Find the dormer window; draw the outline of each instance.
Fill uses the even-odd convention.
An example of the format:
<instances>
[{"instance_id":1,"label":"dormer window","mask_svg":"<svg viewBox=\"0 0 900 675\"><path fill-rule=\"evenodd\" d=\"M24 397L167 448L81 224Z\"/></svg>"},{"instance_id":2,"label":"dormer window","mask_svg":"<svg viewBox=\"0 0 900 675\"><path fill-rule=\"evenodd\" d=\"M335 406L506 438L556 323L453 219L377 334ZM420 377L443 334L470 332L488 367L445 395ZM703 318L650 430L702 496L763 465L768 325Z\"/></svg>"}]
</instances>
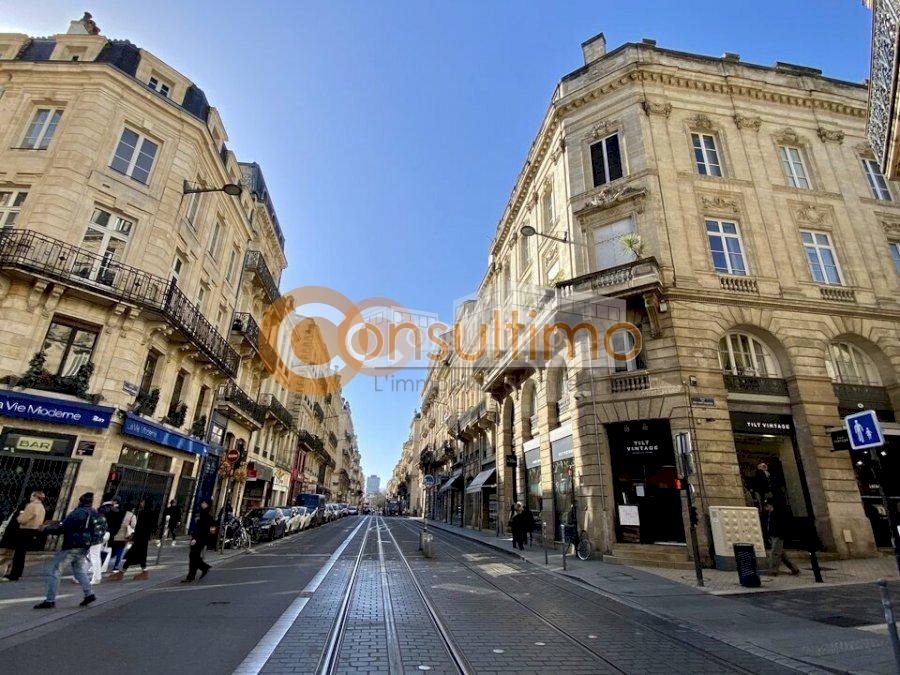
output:
<instances>
[{"instance_id":1,"label":"dormer window","mask_svg":"<svg viewBox=\"0 0 900 675\"><path fill-rule=\"evenodd\" d=\"M154 91L155 91L164 97L169 97L171 89L171 85L163 81L159 77L153 76L149 79L147 87Z\"/></svg>"}]
</instances>

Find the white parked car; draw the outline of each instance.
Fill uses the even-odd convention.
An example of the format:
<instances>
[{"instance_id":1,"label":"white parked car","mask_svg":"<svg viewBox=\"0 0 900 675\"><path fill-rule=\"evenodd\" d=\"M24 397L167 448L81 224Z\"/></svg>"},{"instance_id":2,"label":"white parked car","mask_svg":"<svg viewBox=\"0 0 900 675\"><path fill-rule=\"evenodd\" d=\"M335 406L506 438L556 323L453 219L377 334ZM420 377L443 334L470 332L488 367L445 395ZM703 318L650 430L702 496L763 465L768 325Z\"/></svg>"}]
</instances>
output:
<instances>
[{"instance_id":1,"label":"white parked car","mask_svg":"<svg viewBox=\"0 0 900 675\"><path fill-rule=\"evenodd\" d=\"M300 525L300 530L304 530L310 527L313 517L313 513L304 506L294 507L299 513Z\"/></svg>"},{"instance_id":2,"label":"white parked car","mask_svg":"<svg viewBox=\"0 0 900 675\"><path fill-rule=\"evenodd\" d=\"M302 516L300 512L300 507L287 507L281 507L286 519L286 533L291 534L300 531L302 528Z\"/></svg>"}]
</instances>

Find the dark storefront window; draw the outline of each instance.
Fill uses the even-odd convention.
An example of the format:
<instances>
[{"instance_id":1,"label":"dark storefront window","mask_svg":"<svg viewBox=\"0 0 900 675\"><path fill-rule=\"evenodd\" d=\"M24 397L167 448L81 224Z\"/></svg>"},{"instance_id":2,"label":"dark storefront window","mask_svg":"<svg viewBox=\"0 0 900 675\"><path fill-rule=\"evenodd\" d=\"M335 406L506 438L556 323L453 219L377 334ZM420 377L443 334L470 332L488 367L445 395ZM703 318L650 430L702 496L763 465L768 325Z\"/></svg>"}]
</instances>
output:
<instances>
[{"instance_id":1,"label":"dark storefront window","mask_svg":"<svg viewBox=\"0 0 900 675\"><path fill-rule=\"evenodd\" d=\"M148 353L144 366L140 386L140 391L146 393L150 392L152 386L159 358L159 353L151 349Z\"/></svg>"},{"instance_id":2,"label":"dark storefront window","mask_svg":"<svg viewBox=\"0 0 900 675\"><path fill-rule=\"evenodd\" d=\"M43 344L42 351L46 354L45 369L52 374L62 376L74 376L80 367L90 361L92 353L97 337L97 331L53 320L49 328Z\"/></svg>"},{"instance_id":3,"label":"dark storefront window","mask_svg":"<svg viewBox=\"0 0 900 675\"><path fill-rule=\"evenodd\" d=\"M531 510L536 520L540 520L540 516L543 506L542 501L540 448L535 448L525 452L526 486L526 507Z\"/></svg>"},{"instance_id":4,"label":"dark storefront window","mask_svg":"<svg viewBox=\"0 0 900 675\"><path fill-rule=\"evenodd\" d=\"M563 541L563 525L567 523L573 503L573 493L574 459L572 435L570 435L551 442L551 466L555 522L555 530L554 535L556 540Z\"/></svg>"},{"instance_id":5,"label":"dark storefront window","mask_svg":"<svg viewBox=\"0 0 900 675\"><path fill-rule=\"evenodd\" d=\"M0 450L11 453L37 453L58 456L70 456L75 445L76 437L71 435L58 434L15 428L6 428L0 436Z\"/></svg>"},{"instance_id":6,"label":"dark storefront window","mask_svg":"<svg viewBox=\"0 0 900 675\"><path fill-rule=\"evenodd\" d=\"M119 460L119 464L156 471L169 472L171 468L171 458L152 452L124 445L121 452Z\"/></svg>"}]
</instances>

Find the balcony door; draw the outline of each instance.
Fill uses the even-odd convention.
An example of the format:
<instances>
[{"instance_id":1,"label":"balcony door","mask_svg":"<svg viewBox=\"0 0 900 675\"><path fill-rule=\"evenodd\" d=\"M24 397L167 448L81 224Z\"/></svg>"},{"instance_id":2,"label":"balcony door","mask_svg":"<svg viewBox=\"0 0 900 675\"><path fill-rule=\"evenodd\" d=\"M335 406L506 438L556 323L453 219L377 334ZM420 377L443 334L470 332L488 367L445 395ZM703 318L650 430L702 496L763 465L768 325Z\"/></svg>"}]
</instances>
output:
<instances>
[{"instance_id":1,"label":"balcony door","mask_svg":"<svg viewBox=\"0 0 900 675\"><path fill-rule=\"evenodd\" d=\"M112 286L115 282L116 264L123 259L134 222L96 207L83 239L82 248L93 254L80 262L76 273L99 283Z\"/></svg>"},{"instance_id":2,"label":"balcony door","mask_svg":"<svg viewBox=\"0 0 900 675\"><path fill-rule=\"evenodd\" d=\"M594 263L596 272L630 262L634 259L634 254L626 248L622 241L623 236L634 233L635 229L634 221L631 217L616 221L597 228L593 231L594 247Z\"/></svg>"}]
</instances>

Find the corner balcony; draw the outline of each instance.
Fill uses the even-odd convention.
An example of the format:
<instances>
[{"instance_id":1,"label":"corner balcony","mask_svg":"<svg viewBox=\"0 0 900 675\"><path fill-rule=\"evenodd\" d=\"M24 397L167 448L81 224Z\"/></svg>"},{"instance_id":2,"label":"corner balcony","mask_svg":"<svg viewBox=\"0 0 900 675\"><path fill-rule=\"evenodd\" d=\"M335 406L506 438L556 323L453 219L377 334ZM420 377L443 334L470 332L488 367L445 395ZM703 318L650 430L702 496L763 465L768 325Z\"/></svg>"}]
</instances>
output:
<instances>
[{"instance_id":1,"label":"corner balcony","mask_svg":"<svg viewBox=\"0 0 900 675\"><path fill-rule=\"evenodd\" d=\"M270 415L287 430L291 430L294 425L294 420L293 416L288 410L272 393L264 394L260 403L264 409L266 415Z\"/></svg>"},{"instance_id":2,"label":"corner balcony","mask_svg":"<svg viewBox=\"0 0 900 675\"><path fill-rule=\"evenodd\" d=\"M729 373L723 373L726 391L737 394L745 394L787 397L788 393L787 383L783 378L765 377L744 374L740 375Z\"/></svg>"},{"instance_id":3,"label":"corner balcony","mask_svg":"<svg viewBox=\"0 0 900 675\"><path fill-rule=\"evenodd\" d=\"M216 406L223 415L246 426L258 429L265 419L266 409L258 403L233 381L218 386L216 400Z\"/></svg>"},{"instance_id":4,"label":"corner balcony","mask_svg":"<svg viewBox=\"0 0 900 675\"><path fill-rule=\"evenodd\" d=\"M269 303L275 302L280 296L278 285L266 264L263 256L260 251L252 250L246 252L244 263L244 270L253 273L253 277L260 285L266 296Z\"/></svg>"},{"instance_id":5,"label":"corner balcony","mask_svg":"<svg viewBox=\"0 0 900 675\"><path fill-rule=\"evenodd\" d=\"M231 325L231 335L239 346L245 346L249 348L258 355L260 351L260 330L258 325L250 313L242 312L234 313Z\"/></svg>"},{"instance_id":6,"label":"corner balcony","mask_svg":"<svg viewBox=\"0 0 900 675\"><path fill-rule=\"evenodd\" d=\"M871 56L869 86L867 138L885 177L892 180L900 179L900 131L897 112L900 107L900 87L897 82L900 65L897 46L900 35L900 0L880 0L871 3L874 15L871 42Z\"/></svg>"},{"instance_id":7,"label":"corner balcony","mask_svg":"<svg viewBox=\"0 0 900 675\"><path fill-rule=\"evenodd\" d=\"M647 290L661 287L661 280L658 263L654 257L648 257L613 267L589 273L563 281L557 284L562 300L576 293L589 291L602 295L614 297L625 297L639 294Z\"/></svg>"},{"instance_id":8,"label":"corner balcony","mask_svg":"<svg viewBox=\"0 0 900 675\"><path fill-rule=\"evenodd\" d=\"M196 348L198 357L214 364L229 376L236 376L239 356L225 339L178 287L176 283L31 230L17 229L5 229L0 232L0 267L49 278L92 293L104 296L116 301L129 302L159 314Z\"/></svg>"}]
</instances>

